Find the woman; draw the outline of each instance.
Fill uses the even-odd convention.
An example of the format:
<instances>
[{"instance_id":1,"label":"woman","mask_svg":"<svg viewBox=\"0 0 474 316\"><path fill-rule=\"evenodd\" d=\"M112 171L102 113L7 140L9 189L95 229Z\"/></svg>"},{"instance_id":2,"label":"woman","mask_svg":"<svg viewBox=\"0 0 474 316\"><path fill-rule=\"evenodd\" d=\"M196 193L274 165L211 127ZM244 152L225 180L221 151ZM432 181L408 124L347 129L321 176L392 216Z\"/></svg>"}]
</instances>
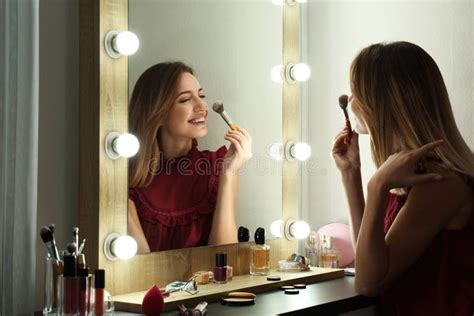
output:
<instances>
[{"instance_id":1,"label":"woman","mask_svg":"<svg viewBox=\"0 0 474 316\"><path fill-rule=\"evenodd\" d=\"M351 137L347 126L336 136L332 152L336 164L342 175L343 183L349 204L352 234L356 253L356 268L355 291L368 296L381 294L382 311L388 315L472 315L474 311L474 258L472 250L474 239L474 194L473 189L474 167L474 156L457 129L445 85L440 72L433 59L419 46L405 42L396 42L388 44L375 44L362 50L351 65L350 78L352 94L349 101L357 123ZM358 134L369 134L373 159L378 169L368 183L366 201L363 194L360 169Z\"/></svg>"},{"instance_id":2,"label":"woman","mask_svg":"<svg viewBox=\"0 0 474 316\"><path fill-rule=\"evenodd\" d=\"M137 240L139 253L189 247L224 244L237 242L236 213L236 201L240 168L251 156L251 137L245 129L231 130L223 137L231 143L229 149L223 146L215 152L198 150L196 139L203 137L207 134L206 118L209 110L204 93L190 67L180 62L156 64L145 71L137 81L132 95L130 107L130 131L140 139L141 148L137 155L130 161L130 185L128 207L128 233Z\"/></svg>"}]
</instances>

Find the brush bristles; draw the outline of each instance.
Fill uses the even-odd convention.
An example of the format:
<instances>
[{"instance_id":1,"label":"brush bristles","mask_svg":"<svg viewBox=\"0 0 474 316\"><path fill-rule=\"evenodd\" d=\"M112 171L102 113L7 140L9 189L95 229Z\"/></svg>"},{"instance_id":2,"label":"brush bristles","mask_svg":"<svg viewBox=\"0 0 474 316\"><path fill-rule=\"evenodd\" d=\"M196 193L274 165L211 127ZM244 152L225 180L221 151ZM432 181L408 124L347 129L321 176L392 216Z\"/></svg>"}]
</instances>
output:
<instances>
[{"instance_id":1,"label":"brush bristles","mask_svg":"<svg viewBox=\"0 0 474 316\"><path fill-rule=\"evenodd\" d=\"M45 243L53 240L53 234L49 228L47 227L42 227L40 231L40 235L42 239Z\"/></svg>"},{"instance_id":2,"label":"brush bristles","mask_svg":"<svg viewBox=\"0 0 474 316\"><path fill-rule=\"evenodd\" d=\"M220 114L224 111L223 102L219 100L214 102L212 107L214 111Z\"/></svg>"},{"instance_id":3,"label":"brush bristles","mask_svg":"<svg viewBox=\"0 0 474 316\"><path fill-rule=\"evenodd\" d=\"M339 104L341 108L345 109L347 107L348 103L348 96L344 94L339 97Z\"/></svg>"},{"instance_id":4,"label":"brush bristles","mask_svg":"<svg viewBox=\"0 0 474 316\"><path fill-rule=\"evenodd\" d=\"M67 245L67 249L70 254L71 254L75 253L76 249L76 245L73 243L68 243Z\"/></svg>"},{"instance_id":5,"label":"brush bristles","mask_svg":"<svg viewBox=\"0 0 474 316\"><path fill-rule=\"evenodd\" d=\"M79 228L78 227L74 227L73 229L73 233L76 234L78 234L79 230Z\"/></svg>"}]
</instances>

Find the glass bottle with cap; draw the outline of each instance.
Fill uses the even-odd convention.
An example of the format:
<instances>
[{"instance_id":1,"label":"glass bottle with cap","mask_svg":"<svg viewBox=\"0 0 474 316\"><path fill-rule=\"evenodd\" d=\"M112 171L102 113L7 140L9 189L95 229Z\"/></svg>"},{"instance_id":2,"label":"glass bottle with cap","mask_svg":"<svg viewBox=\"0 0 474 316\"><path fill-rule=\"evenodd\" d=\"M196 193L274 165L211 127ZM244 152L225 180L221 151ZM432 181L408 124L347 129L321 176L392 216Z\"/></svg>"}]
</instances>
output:
<instances>
[{"instance_id":1,"label":"glass bottle with cap","mask_svg":"<svg viewBox=\"0 0 474 316\"><path fill-rule=\"evenodd\" d=\"M255 233L255 245L250 246L250 274L255 275L266 275L269 273L270 251L270 246L265 243L265 229L261 227L258 227Z\"/></svg>"},{"instance_id":2,"label":"glass bottle with cap","mask_svg":"<svg viewBox=\"0 0 474 316\"><path fill-rule=\"evenodd\" d=\"M227 281L227 254L225 253L216 253L216 266L214 269L214 282L217 283L226 283Z\"/></svg>"},{"instance_id":3,"label":"glass bottle with cap","mask_svg":"<svg viewBox=\"0 0 474 316\"><path fill-rule=\"evenodd\" d=\"M332 248L332 237L328 235L322 235L320 241L320 248L318 256L318 265L319 267L328 268L337 268L339 267L338 260L338 253L333 249Z\"/></svg>"}]
</instances>

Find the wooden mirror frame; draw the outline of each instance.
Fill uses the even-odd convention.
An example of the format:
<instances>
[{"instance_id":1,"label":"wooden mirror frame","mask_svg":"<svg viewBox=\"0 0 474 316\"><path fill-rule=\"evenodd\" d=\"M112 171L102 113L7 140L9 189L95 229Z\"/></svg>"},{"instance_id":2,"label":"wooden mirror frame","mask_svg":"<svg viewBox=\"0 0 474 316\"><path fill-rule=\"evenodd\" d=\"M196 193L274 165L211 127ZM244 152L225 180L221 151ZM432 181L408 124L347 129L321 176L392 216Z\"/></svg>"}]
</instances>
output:
<instances>
[{"instance_id":1,"label":"wooden mirror frame","mask_svg":"<svg viewBox=\"0 0 474 316\"><path fill-rule=\"evenodd\" d=\"M115 60L109 57L104 48L105 34L111 30L128 30L128 0L80 0L80 206L80 223L81 235L87 238L84 252L87 256L87 263L90 268L101 268L106 270L106 288L111 294L116 295L146 290L154 284L161 286L176 280L186 280L195 271L211 269L215 265L214 253L221 251L228 252L228 264L234 268L234 275L249 274L249 246L253 243L245 243L173 250L140 255L126 261L110 261L105 257L103 249L105 238L111 233L127 234L128 162L123 158L112 160L106 154L104 147L105 136L110 132L128 132L128 60L125 55ZM283 65L299 62L300 50L299 5L285 5L283 9ZM282 219L298 218L300 184L298 162L284 161L282 182ZM299 98L300 90L298 84L288 84L284 82L283 87L283 142L299 140ZM268 241L271 247L271 267L275 268L280 260L297 251L298 242L282 239Z\"/></svg>"}]
</instances>

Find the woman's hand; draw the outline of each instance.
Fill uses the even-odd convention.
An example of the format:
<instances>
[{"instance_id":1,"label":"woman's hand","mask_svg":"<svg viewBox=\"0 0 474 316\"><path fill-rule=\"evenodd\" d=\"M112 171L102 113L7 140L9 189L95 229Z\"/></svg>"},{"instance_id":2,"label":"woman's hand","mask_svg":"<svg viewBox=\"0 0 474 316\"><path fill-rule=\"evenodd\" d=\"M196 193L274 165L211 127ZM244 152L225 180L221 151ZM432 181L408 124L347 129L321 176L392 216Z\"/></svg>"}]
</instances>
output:
<instances>
[{"instance_id":1,"label":"woman's hand","mask_svg":"<svg viewBox=\"0 0 474 316\"><path fill-rule=\"evenodd\" d=\"M389 190L395 188L402 188L433 181L441 180L442 176L435 173L419 173L425 171L420 169L420 164L422 164L423 159L432 155L432 150L443 144L443 140L438 140L413 150L407 150L396 153L390 156L380 167L370 180L369 185L373 185L382 190Z\"/></svg>"},{"instance_id":2,"label":"woman's hand","mask_svg":"<svg viewBox=\"0 0 474 316\"><path fill-rule=\"evenodd\" d=\"M349 126L350 125L346 124L345 128L335 136L332 151L332 156L335 162L338 169L342 172L361 168L360 167L360 160L358 138L359 135L354 131L351 131ZM348 143L350 133L352 137Z\"/></svg>"},{"instance_id":3,"label":"woman's hand","mask_svg":"<svg viewBox=\"0 0 474 316\"><path fill-rule=\"evenodd\" d=\"M252 156L252 140L251 135L244 129L238 126L237 130L231 130L227 132L224 138L230 142L231 144L224 158L223 169L225 172L229 171L233 172L239 170L245 162L249 160Z\"/></svg>"}]
</instances>

